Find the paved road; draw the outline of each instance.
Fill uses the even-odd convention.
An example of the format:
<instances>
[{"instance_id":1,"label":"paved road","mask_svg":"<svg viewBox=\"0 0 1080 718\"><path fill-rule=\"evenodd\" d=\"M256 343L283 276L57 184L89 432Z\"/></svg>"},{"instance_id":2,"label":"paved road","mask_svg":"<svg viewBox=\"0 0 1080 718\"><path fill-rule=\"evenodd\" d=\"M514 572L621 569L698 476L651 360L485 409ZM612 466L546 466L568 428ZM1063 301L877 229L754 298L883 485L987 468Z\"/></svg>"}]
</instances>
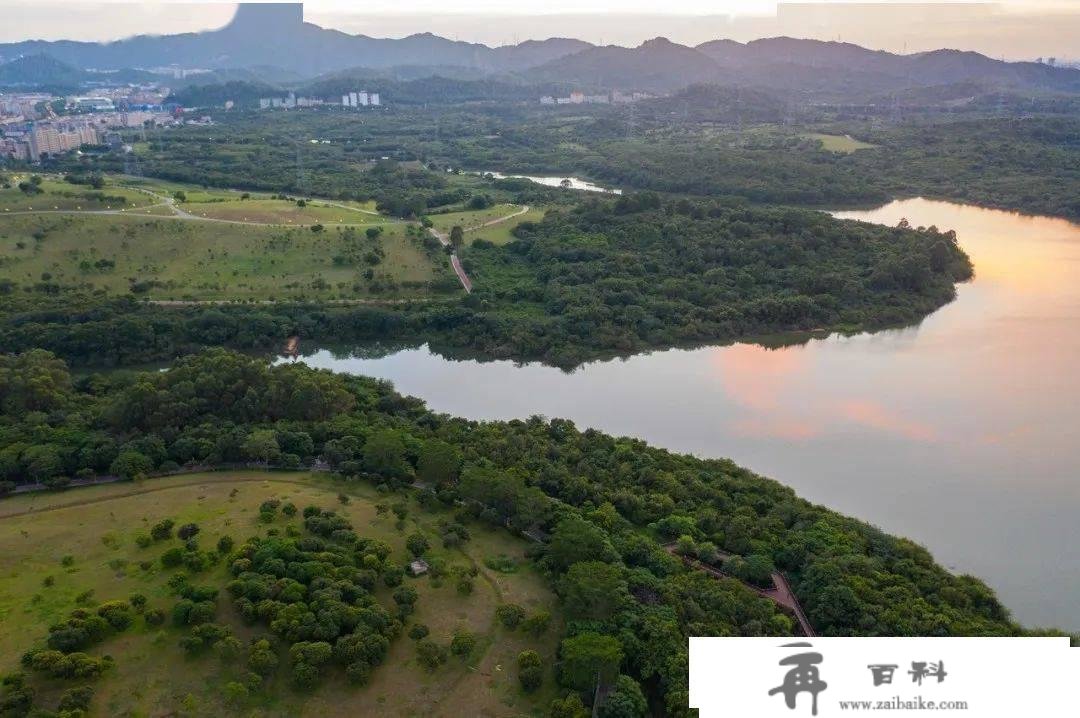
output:
<instances>
[{"instance_id":1,"label":"paved road","mask_svg":"<svg viewBox=\"0 0 1080 718\"><path fill-rule=\"evenodd\" d=\"M466 292L471 294L472 288L472 282L465 272L455 251L451 249L450 258L451 266ZM466 232L473 231L498 224L520 216L529 211L530 206L524 204L520 209L508 215L462 229ZM445 247L450 247L449 235L431 227L428 231Z\"/></svg>"}]
</instances>

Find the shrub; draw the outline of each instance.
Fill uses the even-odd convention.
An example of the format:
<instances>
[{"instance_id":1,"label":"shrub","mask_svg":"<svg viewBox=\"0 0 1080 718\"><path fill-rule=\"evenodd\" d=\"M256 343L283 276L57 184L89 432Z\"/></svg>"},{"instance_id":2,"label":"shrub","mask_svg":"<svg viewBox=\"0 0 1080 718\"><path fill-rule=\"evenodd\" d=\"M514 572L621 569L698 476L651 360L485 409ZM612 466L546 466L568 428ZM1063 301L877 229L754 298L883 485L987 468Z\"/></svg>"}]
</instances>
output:
<instances>
[{"instance_id":1,"label":"shrub","mask_svg":"<svg viewBox=\"0 0 1080 718\"><path fill-rule=\"evenodd\" d=\"M541 611L523 620L521 626L522 630L533 636L539 636L546 632L550 622L551 614L545 611Z\"/></svg>"},{"instance_id":2,"label":"shrub","mask_svg":"<svg viewBox=\"0 0 1080 718\"><path fill-rule=\"evenodd\" d=\"M87 712L94 694L94 689L90 685L67 689L61 696L58 707L58 711L72 713L78 711Z\"/></svg>"},{"instance_id":3,"label":"shrub","mask_svg":"<svg viewBox=\"0 0 1080 718\"><path fill-rule=\"evenodd\" d=\"M476 638L472 633L465 631L457 631L453 636L450 646L450 652L463 658L467 658L475 648L476 644Z\"/></svg>"},{"instance_id":4,"label":"shrub","mask_svg":"<svg viewBox=\"0 0 1080 718\"><path fill-rule=\"evenodd\" d=\"M346 668L346 674L350 682L356 685L363 685L367 683L370 677L371 671L371 666L365 660L358 660L349 664Z\"/></svg>"},{"instance_id":5,"label":"shrub","mask_svg":"<svg viewBox=\"0 0 1080 718\"><path fill-rule=\"evenodd\" d=\"M166 540L172 537L172 530L175 524L173 520L169 519L165 519L155 524L151 529L151 537L156 541Z\"/></svg>"},{"instance_id":6,"label":"shrub","mask_svg":"<svg viewBox=\"0 0 1080 718\"><path fill-rule=\"evenodd\" d=\"M416 623L418 624L413 624L408 633L409 637L414 640L419 640L428 636L430 631L428 627L424 624Z\"/></svg>"},{"instance_id":7,"label":"shrub","mask_svg":"<svg viewBox=\"0 0 1080 718\"><path fill-rule=\"evenodd\" d=\"M519 654L517 660L519 671L519 681L525 691L530 692L536 690L542 684L543 678L543 670L542 659L536 651L530 650L525 650Z\"/></svg>"},{"instance_id":8,"label":"shrub","mask_svg":"<svg viewBox=\"0 0 1080 718\"><path fill-rule=\"evenodd\" d=\"M188 524L181 525L177 531L177 536L182 540L186 541L192 538L199 533L200 529L198 525L194 523L188 523Z\"/></svg>"},{"instance_id":9,"label":"shrub","mask_svg":"<svg viewBox=\"0 0 1080 718\"><path fill-rule=\"evenodd\" d=\"M420 664L429 671L433 671L447 661L447 652L445 648L428 639L423 639L417 643L417 653Z\"/></svg>"},{"instance_id":10,"label":"shrub","mask_svg":"<svg viewBox=\"0 0 1080 718\"><path fill-rule=\"evenodd\" d=\"M510 630L515 630L525 618L525 609L516 604L502 604L496 610L496 616L503 626Z\"/></svg>"},{"instance_id":11,"label":"shrub","mask_svg":"<svg viewBox=\"0 0 1080 718\"><path fill-rule=\"evenodd\" d=\"M173 547L163 553L160 560L163 567L168 568L174 568L179 566L184 562L185 552L180 547Z\"/></svg>"},{"instance_id":12,"label":"shrub","mask_svg":"<svg viewBox=\"0 0 1080 718\"><path fill-rule=\"evenodd\" d=\"M224 555L230 553L234 546L234 541L230 536L224 535L219 538L217 545L217 549L219 553Z\"/></svg>"}]
</instances>

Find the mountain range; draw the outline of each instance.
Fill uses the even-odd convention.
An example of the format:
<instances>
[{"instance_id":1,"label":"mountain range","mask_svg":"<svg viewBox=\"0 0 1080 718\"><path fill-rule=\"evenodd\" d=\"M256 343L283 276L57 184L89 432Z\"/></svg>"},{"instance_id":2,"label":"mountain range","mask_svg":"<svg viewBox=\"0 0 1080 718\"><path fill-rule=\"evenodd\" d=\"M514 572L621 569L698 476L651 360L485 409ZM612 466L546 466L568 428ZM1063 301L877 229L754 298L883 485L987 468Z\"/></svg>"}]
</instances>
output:
<instances>
[{"instance_id":1,"label":"mountain range","mask_svg":"<svg viewBox=\"0 0 1080 718\"><path fill-rule=\"evenodd\" d=\"M224 77L244 68L264 67L261 77L277 73L277 79L329 75L351 69L386 70L410 68L414 78L426 74L468 79L487 76L510 82L537 84L560 83L598 89L635 89L666 92L701 83L754 87L812 96L861 97L912 88L952 85L990 89L1007 88L1022 92L1080 93L1080 71L1029 62L1002 62L971 51L943 50L907 55L870 50L852 44L780 37L742 43L720 39L689 47L659 37L635 47L597 46L578 40L559 38L495 47L452 40L427 33L396 39L351 35L304 22L302 4L241 3L232 22L219 30L171 35L143 35L108 43L29 41L0 45L0 59L21 60L25 66L0 65L0 84L48 84L50 78L46 61L27 62L30 57L45 55L59 62L52 68L67 83L75 77L66 67L98 71L169 66L216 70Z\"/></svg>"}]
</instances>

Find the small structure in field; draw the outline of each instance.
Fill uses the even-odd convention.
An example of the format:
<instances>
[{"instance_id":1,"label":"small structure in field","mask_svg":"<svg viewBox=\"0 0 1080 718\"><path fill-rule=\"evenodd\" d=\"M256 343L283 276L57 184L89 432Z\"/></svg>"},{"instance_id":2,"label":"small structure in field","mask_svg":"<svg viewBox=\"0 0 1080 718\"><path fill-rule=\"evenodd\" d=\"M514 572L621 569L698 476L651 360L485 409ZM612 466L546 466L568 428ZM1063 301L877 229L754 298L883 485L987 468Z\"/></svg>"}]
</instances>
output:
<instances>
[{"instance_id":1,"label":"small structure in field","mask_svg":"<svg viewBox=\"0 0 1080 718\"><path fill-rule=\"evenodd\" d=\"M411 562L408 567L409 574L414 577L420 576L426 574L429 570L429 564L422 559L416 559Z\"/></svg>"}]
</instances>

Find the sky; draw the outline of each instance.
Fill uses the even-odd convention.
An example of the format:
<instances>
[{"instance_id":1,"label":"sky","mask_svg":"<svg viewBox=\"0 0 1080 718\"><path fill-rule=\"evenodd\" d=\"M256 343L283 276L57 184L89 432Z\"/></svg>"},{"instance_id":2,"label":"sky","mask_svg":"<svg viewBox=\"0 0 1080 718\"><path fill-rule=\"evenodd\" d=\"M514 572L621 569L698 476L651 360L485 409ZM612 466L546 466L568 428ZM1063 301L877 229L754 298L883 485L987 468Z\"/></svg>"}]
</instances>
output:
<instances>
[{"instance_id":1,"label":"sky","mask_svg":"<svg viewBox=\"0 0 1080 718\"><path fill-rule=\"evenodd\" d=\"M945 47L974 50L1005 59L1059 58L1080 60L1080 0L1005 0L995 3L957 1L918 4L879 0L785 3L774 0L553 0L366 0L359 3L346 0L311 0L305 3L305 19L323 26L378 37L398 37L428 31L455 39L497 45L556 36L573 37L600 44L636 45L658 35L690 45L721 37L742 41L781 35L845 41L896 52L911 52ZM215 28L226 24L234 11L234 4L199 2L113 2L106 0L0 0L0 42L34 39L110 40L141 33L166 34Z\"/></svg>"}]
</instances>

